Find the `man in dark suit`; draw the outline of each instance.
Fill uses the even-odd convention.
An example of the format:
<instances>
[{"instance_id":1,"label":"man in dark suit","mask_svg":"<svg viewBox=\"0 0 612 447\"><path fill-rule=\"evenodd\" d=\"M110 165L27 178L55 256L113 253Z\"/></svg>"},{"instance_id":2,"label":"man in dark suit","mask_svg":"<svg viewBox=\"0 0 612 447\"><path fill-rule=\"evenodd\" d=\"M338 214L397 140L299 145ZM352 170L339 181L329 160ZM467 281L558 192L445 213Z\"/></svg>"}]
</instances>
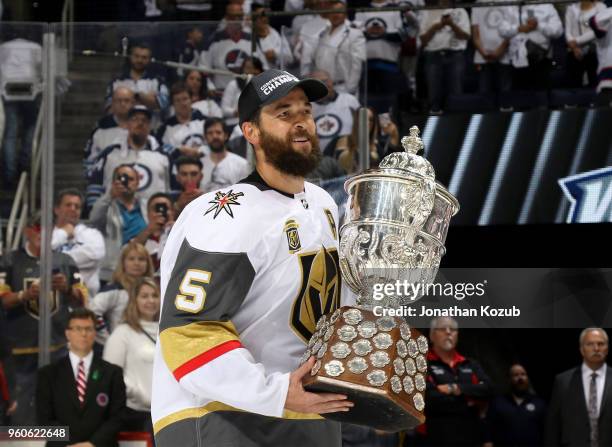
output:
<instances>
[{"instance_id":1,"label":"man in dark suit","mask_svg":"<svg viewBox=\"0 0 612 447\"><path fill-rule=\"evenodd\" d=\"M612 369L606 365L609 344L607 332L600 328L587 328L580 334L580 350L584 362L579 366L559 374L555 381L547 419L545 438L545 446L576 446L599 447L612 446Z\"/></svg>"},{"instance_id":2,"label":"man in dark suit","mask_svg":"<svg viewBox=\"0 0 612 447\"><path fill-rule=\"evenodd\" d=\"M126 403L125 385L121 368L104 361L92 352L95 339L95 314L88 309L80 308L71 312L65 333L69 344L69 355L59 361L39 369L37 387L37 419L39 425L54 425L69 426L70 442L49 442L47 446L63 446L67 445L82 447L118 446L117 436L122 422L122 418Z\"/></svg>"}]
</instances>

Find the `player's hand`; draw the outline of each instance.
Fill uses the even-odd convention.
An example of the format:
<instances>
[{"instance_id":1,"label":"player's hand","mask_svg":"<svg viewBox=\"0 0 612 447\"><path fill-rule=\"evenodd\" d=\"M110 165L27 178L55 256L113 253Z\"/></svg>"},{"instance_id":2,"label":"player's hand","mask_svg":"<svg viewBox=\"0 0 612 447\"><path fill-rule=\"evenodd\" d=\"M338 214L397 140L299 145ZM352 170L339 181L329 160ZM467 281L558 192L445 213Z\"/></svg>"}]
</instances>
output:
<instances>
[{"instance_id":1,"label":"player's hand","mask_svg":"<svg viewBox=\"0 0 612 447\"><path fill-rule=\"evenodd\" d=\"M450 386L447 384L443 384L445 385L439 385L437 386L437 390L443 394L450 395L451 393Z\"/></svg>"},{"instance_id":2,"label":"player's hand","mask_svg":"<svg viewBox=\"0 0 612 447\"><path fill-rule=\"evenodd\" d=\"M12 402L6 410L6 415L9 416L13 414L16 410L18 405L16 400Z\"/></svg>"},{"instance_id":3,"label":"player's hand","mask_svg":"<svg viewBox=\"0 0 612 447\"><path fill-rule=\"evenodd\" d=\"M302 380L310 371L314 365L315 361L314 356L290 374L290 379L285 406L286 409L302 413L310 413L323 414L343 411L347 411L355 405L348 400L346 395L327 393L313 393L306 391L303 387Z\"/></svg>"}]
</instances>

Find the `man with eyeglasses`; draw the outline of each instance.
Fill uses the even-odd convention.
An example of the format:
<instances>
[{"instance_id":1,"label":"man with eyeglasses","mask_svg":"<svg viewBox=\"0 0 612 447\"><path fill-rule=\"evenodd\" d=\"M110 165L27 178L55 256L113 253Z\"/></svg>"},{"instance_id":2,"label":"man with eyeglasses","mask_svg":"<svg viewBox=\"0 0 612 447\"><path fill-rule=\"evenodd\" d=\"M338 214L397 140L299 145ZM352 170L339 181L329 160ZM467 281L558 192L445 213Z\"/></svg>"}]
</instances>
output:
<instances>
[{"instance_id":1,"label":"man with eyeglasses","mask_svg":"<svg viewBox=\"0 0 612 447\"><path fill-rule=\"evenodd\" d=\"M65 335L69 343L69 354L60 360L39 370L36 391L36 415L38 424L48 426L69 426L70 442L46 444L50 445L69 445L74 447L117 446L117 435L121 425L126 402L126 392L121 368L105 361L93 352L95 337L95 314L89 309L81 308L73 311L70 315L66 326Z\"/></svg>"},{"instance_id":2,"label":"man with eyeglasses","mask_svg":"<svg viewBox=\"0 0 612 447\"><path fill-rule=\"evenodd\" d=\"M581 365L559 374L555 379L546 425L544 446L584 446L597 447L612 446L612 369L606 363L609 346L609 336L603 328L590 327L583 330L579 338L580 351L583 361Z\"/></svg>"},{"instance_id":3,"label":"man with eyeglasses","mask_svg":"<svg viewBox=\"0 0 612 447\"><path fill-rule=\"evenodd\" d=\"M6 336L13 358L16 378L15 397L17 401L17 408L11 419L14 425L34 425L34 394L39 348L38 328L40 316L39 300L40 290L41 223L39 214L35 214L28 221L24 230L26 242L22 247L3 256L0 261L0 300L5 311ZM62 357L65 352L66 341L63 330L71 308L82 306L84 298L87 294L86 289L80 282L79 270L72 258L62 252L52 252L52 263L51 292L47 299L49 306L51 326L50 350L52 359Z\"/></svg>"},{"instance_id":4,"label":"man with eyeglasses","mask_svg":"<svg viewBox=\"0 0 612 447\"><path fill-rule=\"evenodd\" d=\"M113 172L112 181L109 191L97 200L90 214L90 223L104 235L106 254L100 270L100 280L105 283L110 281L120 255L121 247L141 233L147 226L147 214L146 201L137 194L139 177L135 167L130 164L120 164Z\"/></svg>"},{"instance_id":5,"label":"man with eyeglasses","mask_svg":"<svg viewBox=\"0 0 612 447\"><path fill-rule=\"evenodd\" d=\"M483 442L483 423L484 409L492 391L490 380L478 362L465 357L457 352L458 332L458 322L450 317L439 317L432 320L430 326L430 335L431 347L427 356L428 366L425 413L427 422L417 428L418 435L425 437L427 445L446 446L481 446Z\"/></svg>"}]
</instances>

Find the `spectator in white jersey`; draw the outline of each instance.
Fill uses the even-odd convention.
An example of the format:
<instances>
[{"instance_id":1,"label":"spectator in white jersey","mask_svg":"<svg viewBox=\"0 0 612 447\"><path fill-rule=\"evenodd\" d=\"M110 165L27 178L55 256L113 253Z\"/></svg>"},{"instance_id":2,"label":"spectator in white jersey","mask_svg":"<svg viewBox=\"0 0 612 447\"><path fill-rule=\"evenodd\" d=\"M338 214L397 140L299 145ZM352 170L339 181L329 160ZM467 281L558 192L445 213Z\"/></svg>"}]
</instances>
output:
<instances>
[{"instance_id":1,"label":"spectator in white jersey","mask_svg":"<svg viewBox=\"0 0 612 447\"><path fill-rule=\"evenodd\" d=\"M79 222L83 203L82 193L77 189L64 189L58 193L54 208L55 222L51 244L53 250L62 252L71 257L79 268L81 279L87 288L90 297L98 292L100 285L99 273L102 261L105 255L105 244L102 234L96 229Z\"/></svg>"},{"instance_id":2,"label":"spectator in white jersey","mask_svg":"<svg viewBox=\"0 0 612 447\"><path fill-rule=\"evenodd\" d=\"M389 85L397 86L395 92L400 89L403 78L400 72L398 63L401 43L407 36L404 21L400 11L373 11L355 13L355 23L363 29L366 39L368 78L368 91L389 94ZM379 8L390 6L394 6L396 2L388 0L372 0L370 7Z\"/></svg>"},{"instance_id":3,"label":"spectator in white jersey","mask_svg":"<svg viewBox=\"0 0 612 447\"><path fill-rule=\"evenodd\" d=\"M440 114L449 95L463 93L463 79L465 62L464 54L470 34L470 21L467 11L462 8L451 8L451 0L438 0L439 9L422 11L420 26L420 38L423 50L424 60L424 67L428 92L430 112L436 114Z\"/></svg>"},{"instance_id":4,"label":"spectator in white jersey","mask_svg":"<svg viewBox=\"0 0 612 447\"><path fill-rule=\"evenodd\" d=\"M167 154L159 150L159 145L156 139L150 134L152 114L145 106L137 105L130 110L128 124L128 134L127 138L102 150L89 174L88 196L99 197L103 195L113 180L113 173L116 167L122 164L131 163L138 172L138 193L146 200L156 192L169 192L170 170L170 162Z\"/></svg>"},{"instance_id":5,"label":"spectator in white jersey","mask_svg":"<svg viewBox=\"0 0 612 447\"><path fill-rule=\"evenodd\" d=\"M207 153L202 159L204 177L201 183L201 189L205 192L213 191L236 183L240 180L248 176L251 170L249 163L243 158L231 152L229 152L226 145L228 136L222 120L217 118L208 119L203 127L208 148Z\"/></svg>"},{"instance_id":6,"label":"spectator in white jersey","mask_svg":"<svg viewBox=\"0 0 612 447\"><path fill-rule=\"evenodd\" d=\"M189 91L191 98L192 108L198 110L206 117L223 117L222 111L218 104L210 97L211 90L214 91L214 86L208 77L203 75L203 73L197 70L187 71L184 81Z\"/></svg>"},{"instance_id":7,"label":"spectator in white jersey","mask_svg":"<svg viewBox=\"0 0 612 447\"><path fill-rule=\"evenodd\" d=\"M242 19L244 15L241 5L236 3L229 3L226 7L226 16L227 22L224 28L216 31L208 42L200 56L200 65L209 68L228 70L239 74L244 60L251 52L251 34L242 28ZM218 89L224 89L231 80L231 76L217 74L213 76L213 82Z\"/></svg>"},{"instance_id":8,"label":"spectator in white jersey","mask_svg":"<svg viewBox=\"0 0 612 447\"><path fill-rule=\"evenodd\" d=\"M596 0L582 0L582 1L568 5L565 14L565 35L568 53L567 51L566 67L569 87L584 87L583 79L585 74L587 75L587 85L592 88L596 86L597 82L597 58L595 37L588 23L591 18L606 8L605 4Z\"/></svg>"},{"instance_id":9,"label":"spectator in white jersey","mask_svg":"<svg viewBox=\"0 0 612 447\"><path fill-rule=\"evenodd\" d=\"M149 71L149 67L152 56L152 51L150 47L143 43L138 43L133 46L130 51L129 62L124 72L119 76L111 81L107 91L107 98L110 102L113 90L121 86L127 87L135 93L135 99L137 103L145 106L151 110L166 110L169 104L168 97L168 90L163 79Z\"/></svg>"},{"instance_id":10,"label":"spectator in white jersey","mask_svg":"<svg viewBox=\"0 0 612 447\"><path fill-rule=\"evenodd\" d=\"M598 105L609 107L612 106L612 12L612 8L607 8L593 17L589 20L589 24L593 31L596 38L598 61L598 68L597 101Z\"/></svg>"},{"instance_id":11,"label":"spectator in white jersey","mask_svg":"<svg viewBox=\"0 0 612 447\"><path fill-rule=\"evenodd\" d=\"M312 72L308 77L318 79L326 85L328 89L328 95L312 105L313 116L317 127L317 134L319 138L319 145L324 154L330 156L334 156L334 148L336 140L341 137L351 133L353 126L353 114L360 106L356 97L348 93L335 91L333 82L328 72L321 70Z\"/></svg>"},{"instance_id":12,"label":"spectator in white jersey","mask_svg":"<svg viewBox=\"0 0 612 447\"><path fill-rule=\"evenodd\" d=\"M256 3L252 3L253 37L256 41L256 54L260 57L264 64L264 69L273 68L285 68L293 63L293 55L287 39L276 30L269 25L269 18L266 14L266 9L263 4Z\"/></svg>"},{"instance_id":13,"label":"spectator in white jersey","mask_svg":"<svg viewBox=\"0 0 612 447\"><path fill-rule=\"evenodd\" d=\"M323 14L296 16L292 25L292 29L294 33L293 37L294 57L299 61L300 73L304 75L312 70L311 64L313 53L317 46L318 42L318 37L326 28L329 24L327 17ZM317 10L324 10L329 8L330 2L327 0L312 0L310 9ZM304 2L306 7L308 2Z\"/></svg>"},{"instance_id":14,"label":"spectator in white jersey","mask_svg":"<svg viewBox=\"0 0 612 447\"><path fill-rule=\"evenodd\" d=\"M336 11L325 15L329 23L318 36L313 52L304 63L302 68L307 70L303 74L316 70L326 70L330 75L337 91L357 94L364 63L366 59L366 41L362 31L354 27L347 18L345 2L336 0L330 3L329 8Z\"/></svg>"},{"instance_id":15,"label":"spectator in white jersey","mask_svg":"<svg viewBox=\"0 0 612 447\"><path fill-rule=\"evenodd\" d=\"M176 158L181 155L196 157L202 156L198 148L203 145L204 141L202 132L202 128L206 117L198 110L193 108L189 88L182 82L178 82L172 86L170 95L175 114L166 120L157 132L157 138L163 148L163 151L172 158Z\"/></svg>"},{"instance_id":16,"label":"spectator in white jersey","mask_svg":"<svg viewBox=\"0 0 612 447\"><path fill-rule=\"evenodd\" d=\"M241 78L235 78L229 82L223 94L221 105L225 122L227 126L234 126L238 124L238 98L247 81ZM256 57L247 57L243 62L241 69L241 73L253 75L259 74L263 72L263 63Z\"/></svg>"},{"instance_id":17,"label":"spectator in white jersey","mask_svg":"<svg viewBox=\"0 0 612 447\"><path fill-rule=\"evenodd\" d=\"M86 175L92 167L100 153L106 148L126 138L128 134L128 114L130 110L135 104L135 96L133 91L126 87L119 87L113 91L110 112L98 121L89 139L85 148L85 160L84 162ZM91 207L93 203L87 205Z\"/></svg>"}]
</instances>

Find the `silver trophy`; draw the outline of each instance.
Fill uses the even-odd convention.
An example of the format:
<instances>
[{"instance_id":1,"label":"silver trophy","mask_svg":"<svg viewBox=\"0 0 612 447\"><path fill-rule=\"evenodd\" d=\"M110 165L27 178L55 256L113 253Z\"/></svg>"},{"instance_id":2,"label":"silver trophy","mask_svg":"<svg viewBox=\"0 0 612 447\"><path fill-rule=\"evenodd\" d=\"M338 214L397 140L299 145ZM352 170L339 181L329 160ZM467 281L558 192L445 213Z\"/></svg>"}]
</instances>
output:
<instances>
[{"instance_id":1,"label":"silver trophy","mask_svg":"<svg viewBox=\"0 0 612 447\"><path fill-rule=\"evenodd\" d=\"M306 390L347 394L356 405L348 412L330 414L325 417L391 431L408 429L424 422L424 398L428 343L425 337L410 327L406 321L398 317L373 315L372 308L395 308L413 302L421 296L374 293L385 285L400 282L429 284L435 279L445 248L444 244L451 218L459 211L459 205L455 197L436 181L433 166L416 152L424 148L417 127L411 127L410 136L402 138L403 153L394 153L385 157L377 168L366 171L347 180L344 187L349 195L345 222L340 231L340 263L343 279L358 296L356 307L344 307L320 319L303 358L316 355L317 361L305 383Z\"/></svg>"}]
</instances>

